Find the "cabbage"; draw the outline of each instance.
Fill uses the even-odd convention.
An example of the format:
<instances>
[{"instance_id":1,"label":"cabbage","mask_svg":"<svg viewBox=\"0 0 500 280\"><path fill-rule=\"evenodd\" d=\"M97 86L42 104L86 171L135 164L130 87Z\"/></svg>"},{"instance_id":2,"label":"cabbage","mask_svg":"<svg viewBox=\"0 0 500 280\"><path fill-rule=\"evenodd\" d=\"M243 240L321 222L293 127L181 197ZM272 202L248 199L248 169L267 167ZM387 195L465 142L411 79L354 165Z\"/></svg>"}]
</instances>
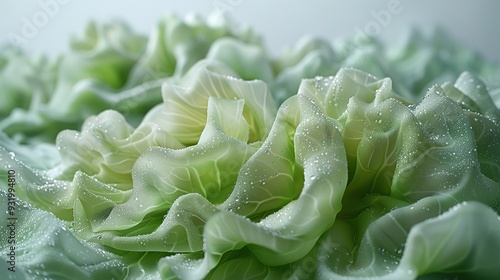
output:
<instances>
[{"instance_id":1,"label":"cabbage","mask_svg":"<svg viewBox=\"0 0 500 280\"><path fill-rule=\"evenodd\" d=\"M249 30L244 28L238 29L225 19L215 22L204 22L200 17L192 17L184 20L174 15L167 15L159 21L149 38L135 32L127 25L119 20L106 23L90 22L82 34L71 38L70 51L53 62L38 58L31 59L18 50L7 47L0 58L0 74L1 88L9 96L9 101L0 105L0 116L7 118L0 123L0 128L5 133L23 143L30 144L45 142L53 143L58 133L65 129L79 129L85 119L106 109L113 109L125 114L127 120L136 125L152 107L161 102L161 87L164 80L169 79L175 80L181 77L198 61L206 56L212 43L220 38L232 38L248 44L260 45L260 39ZM44 73L40 78L39 73Z\"/></svg>"},{"instance_id":2,"label":"cabbage","mask_svg":"<svg viewBox=\"0 0 500 280\"><path fill-rule=\"evenodd\" d=\"M373 39L351 50L349 40L335 47L318 38L306 38L280 57L270 58L257 36L250 29L238 28L226 21L206 22L196 17L184 20L172 15L163 18L149 39L134 32L122 22L91 23L81 37L73 39L70 52L53 62L7 49L0 59L0 83L5 101L0 108L3 119L0 123L0 193L6 227L2 227L2 266L12 278L97 279L460 279L494 279L500 272L496 261L500 256L500 91L495 82L500 72L499 64L484 61L472 51L458 46L440 31L428 38L415 31L401 46L388 46Z\"/></svg>"}]
</instances>

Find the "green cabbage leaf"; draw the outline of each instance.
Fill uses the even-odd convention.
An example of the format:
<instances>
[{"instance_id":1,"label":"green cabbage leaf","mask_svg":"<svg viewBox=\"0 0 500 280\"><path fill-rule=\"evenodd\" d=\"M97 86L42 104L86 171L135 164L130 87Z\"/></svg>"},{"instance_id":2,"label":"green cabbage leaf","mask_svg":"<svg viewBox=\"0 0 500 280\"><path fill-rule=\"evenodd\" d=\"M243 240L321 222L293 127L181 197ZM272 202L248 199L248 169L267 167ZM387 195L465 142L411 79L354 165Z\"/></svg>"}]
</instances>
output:
<instances>
[{"instance_id":1,"label":"green cabbage leaf","mask_svg":"<svg viewBox=\"0 0 500 280\"><path fill-rule=\"evenodd\" d=\"M4 101L0 106L0 199L2 219L11 223L0 229L2 236L16 236L1 243L2 270L11 268L11 252L15 252L15 273L8 272L13 279L99 279L495 279L500 273L497 261L500 257L500 90L497 83L500 65L484 61L472 51L455 45L439 31L427 38L415 31L401 46L390 48L375 39L358 42L346 40L334 46L321 39L307 37L275 59L270 57L260 39L249 29L238 29L225 19L207 22L196 16L184 20L172 15L162 18L149 38L136 33L123 23L90 24L82 35L73 39L70 52L53 62L40 58L29 58L21 52L6 50L0 54L0 87Z\"/></svg>"}]
</instances>

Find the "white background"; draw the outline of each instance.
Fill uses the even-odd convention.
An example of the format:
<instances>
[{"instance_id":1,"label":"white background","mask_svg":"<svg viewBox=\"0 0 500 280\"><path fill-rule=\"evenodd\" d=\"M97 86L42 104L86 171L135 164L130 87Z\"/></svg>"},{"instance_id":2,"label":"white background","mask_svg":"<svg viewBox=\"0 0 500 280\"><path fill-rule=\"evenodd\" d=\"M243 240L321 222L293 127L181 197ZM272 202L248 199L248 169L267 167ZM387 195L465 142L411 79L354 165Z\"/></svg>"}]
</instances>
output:
<instances>
[{"instance_id":1,"label":"white background","mask_svg":"<svg viewBox=\"0 0 500 280\"><path fill-rule=\"evenodd\" d=\"M30 52L41 53L52 55L60 53L67 49L69 35L81 32L89 19L106 20L117 17L124 19L137 31L147 34L151 31L160 17L168 12L184 15L191 11L206 17L218 7L227 7L226 13L238 22L250 25L257 33L262 35L272 54L277 55L286 46L293 45L301 37L307 34L320 36L328 40L353 36L358 29L363 30L369 26L378 25L379 29L376 35L387 41L396 41L402 38L402 34L412 26L427 30L432 26L439 25L449 32L458 42L475 49L491 60L500 61L500 1L490 0L470 1L444 0L440 1L426 0L410 0L314 1L293 1L279 0L275 1L253 0L195 0L177 1L157 0L151 1L111 0L96 1L60 0L26 0L22 1L2 0L0 7L0 45L5 44L15 34L22 36L22 30L27 21L34 23L36 14L45 13L42 3L59 1L68 3L58 5L58 10L40 27L32 38L28 38L22 47ZM376 14L383 10L387 11L389 3L398 4L400 12L391 15L383 21L377 21Z\"/></svg>"}]
</instances>

